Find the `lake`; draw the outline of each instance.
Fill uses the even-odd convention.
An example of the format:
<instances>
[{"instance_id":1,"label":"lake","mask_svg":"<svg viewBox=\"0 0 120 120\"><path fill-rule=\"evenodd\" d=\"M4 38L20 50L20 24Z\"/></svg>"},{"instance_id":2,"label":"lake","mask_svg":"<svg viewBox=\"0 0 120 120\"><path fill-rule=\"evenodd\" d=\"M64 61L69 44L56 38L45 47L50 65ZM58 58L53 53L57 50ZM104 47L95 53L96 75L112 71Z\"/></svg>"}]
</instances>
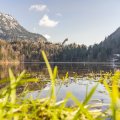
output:
<instances>
[{"instance_id":1,"label":"lake","mask_svg":"<svg viewBox=\"0 0 120 120\"><path fill-rule=\"evenodd\" d=\"M77 73L79 75L84 75L92 72L95 73L100 73L100 71L104 71L107 72L112 71L113 73L115 69L119 69L120 67L120 63L114 63L114 64L110 62L52 62L50 63L52 68L55 66L58 66L59 74L59 75L63 75L67 72L69 72L69 74L71 77L73 73ZM48 75L48 73L45 63L43 62L31 63L27 62L25 63L21 63L18 65L12 65L14 64L6 65L0 65L0 79L8 77L8 70L10 67L13 71L13 72L18 74L24 70L26 70L26 72L31 73L33 72L36 73Z\"/></svg>"},{"instance_id":2,"label":"lake","mask_svg":"<svg viewBox=\"0 0 120 120\"><path fill-rule=\"evenodd\" d=\"M94 62L78 62L74 63L68 62L65 63L61 62L57 63L51 62L51 67L54 68L54 66L58 66L59 76L59 78L62 78L63 75L64 77L67 71L69 74L69 82L66 83L62 85L62 86L59 91L60 86L58 83L56 86L56 91L58 91L57 100L59 101L61 100L66 96L67 92L71 92L74 95L81 101L85 98L86 94L93 86L97 84L97 82L93 80L87 80L86 76L90 73L95 73L99 75L99 74L101 71L108 72L114 72L115 69L119 69L120 67L120 63L117 63L113 64L109 62L98 62L100 63ZM23 71L24 70L26 70L27 73L35 74L37 76L44 76L44 78L49 78L48 72L46 67L45 63L22 63L18 65L0 65L0 78L2 79L8 77L8 68L11 68L16 75ZM99 84L99 85L92 99L94 100L98 100L99 102L108 103L110 102L108 94L102 84ZM32 92L29 93L27 97L32 96L34 99L38 97L47 97L50 89L50 83L48 82L44 84L40 90L36 90ZM73 77L75 75L76 75L79 76L84 76L80 78L78 77L76 82ZM68 106L70 106L74 104L70 101L69 103L68 101Z\"/></svg>"}]
</instances>

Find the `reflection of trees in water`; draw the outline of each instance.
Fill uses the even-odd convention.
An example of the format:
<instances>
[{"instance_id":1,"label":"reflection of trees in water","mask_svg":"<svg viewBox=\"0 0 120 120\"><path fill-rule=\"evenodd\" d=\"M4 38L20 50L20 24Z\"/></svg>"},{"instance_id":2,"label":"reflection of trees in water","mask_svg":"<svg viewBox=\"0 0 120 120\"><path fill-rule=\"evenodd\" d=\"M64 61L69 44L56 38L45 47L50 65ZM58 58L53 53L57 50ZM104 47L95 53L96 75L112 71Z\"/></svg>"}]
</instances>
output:
<instances>
[{"instance_id":1,"label":"reflection of trees in water","mask_svg":"<svg viewBox=\"0 0 120 120\"><path fill-rule=\"evenodd\" d=\"M16 76L20 74L23 70L26 70L27 74L29 71L29 73L33 73L35 70L40 71L39 67L40 68L38 65L34 65L26 64L27 65L23 64L15 65L16 64L12 64L10 65L0 65L0 78L1 80L5 78L7 79L9 75L8 71L9 69L10 68L11 68L13 72ZM40 90L46 87L47 83L46 81L40 81L44 79L42 79L41 78L39 82L32 82L28 84L27 83L27 88L30 90ZM17 88L17 93L21 93L23 90L25 85L22 85ZM4 83L0 85L0 88L4 87L5 85L6 87L6 82L4 85ZM30 76L32 79L32 74ZM39 78L39 74L40 74L39 72L38 76ZM27 79L27 76L26 78L23 79ZM36 78L36 76L33 77ZM28 77L29 78L29 75Z\"/></svg>"},{"instance_id":2,"label":"reflection of trees in water","mask_svg":"<svg viewBox=\"0 0 120 120\"><path fill-rule=\"evenodd\" d=\"M82 64L78 63L71 63L73 64L69 63L51 63L51 67L54 68L54 66L58 66L59 74L60 75L65 75L67 71L68 73L69 71L69 75L73 75L71 74L76 73L79 75L88 73L93 72L98 73L102 70L105 71L109 71L111 70L112 72L113 68L109 65L108 66L105 64L94 64L80 63ZM0 65L0 77L1 79L4 78L8 77L8 69L11 68L14 73L15 75L16 73L16 75L20 73L24 70L25 70L29 73L37 73L37 74L49 76L48 73L48 71L46 67L45 63L22 63L18 65Z\"/></svg>"},{"instance_id":3,"label":"reflection of trees in water","mask_svg":"<svg viewBox=\"0 0 120 120\"><path fill-rule=\"evenodd\" d=\"M64 73L69 72L71 74L74 72L78 74L79 75L81 75L93 72L95 73L99 73L101 71L107 71L108 72L113 70L114 69L110 67L112 66L107 66L104 64L94 64L80 63L72 63L74 64L68 63L64 63L62 64L56 64L58 66L60 73L61 75L61 73L66 74ZM54 67L55 65L55 64L53 65Z\"/></svg>"},{"instance_id":4,"label":"reflection of trees in water","mask_svg":"<svg viewBox=\"0 0 120 120\"><path fill-rule=\"evenodd\" d=\"M67 73L65 72L69 72L70 77L71 76L75 75L76 72L78 76L79 75L82 75L93 72L96 73L100 73L100 71L104 71L106 72L113 71L113 69L109 64L108 66L105 64L96 64L98 63L94 64L76 63L50 63L52 68L54 68L56 65L58 68L59 76L63 76ZM25 68L28 70L26 71L33 72L40 74L45 75L47 76L45 77L49 76L48 73L48 71L45 64L43 63L37 63L35 64L25 64Z\"/></svg>"},{"instance_id":5,"label":"reflection of trees in water","mask_svg":"<svg viewBox=\"0 0 120 120\"><path fill-rule=\"evenodd\" d=\"M11 68L14 74L17 75L21 73L25 68L24 69L24 64L18 64L20 65L12 64L7 65L3 64L5 65L0 65L0 79L5 78L7 78L9 76L8 72L9 68Z\"/></svg>"},{"instance_id":6,"label":"reflection of trees in water","mask_svg":"<svg viewBox=\"0 0 120 120\"><path fill-rule=\"evenodd\" d=\"M7 68L6 68L8 66L4 65L4 66L0 65L0 79L4 78L5 76L7 76L8 73L7 73L8 70L7 70ZM6 71L7 70L7 71Z\"/></svg>"}]
</instances>

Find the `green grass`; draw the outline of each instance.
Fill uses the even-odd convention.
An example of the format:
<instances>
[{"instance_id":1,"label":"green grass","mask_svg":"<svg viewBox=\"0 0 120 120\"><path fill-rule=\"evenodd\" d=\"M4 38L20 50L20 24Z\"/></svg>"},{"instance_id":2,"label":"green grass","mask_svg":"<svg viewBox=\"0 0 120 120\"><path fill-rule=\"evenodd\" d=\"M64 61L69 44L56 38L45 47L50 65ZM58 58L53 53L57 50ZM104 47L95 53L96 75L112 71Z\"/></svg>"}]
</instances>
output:
<instances>
[{"instance_id":1,"label":"green grass","mask_svg":"<svg viewBox=\"0 0 120 120\"><path fill-rule=\"evenodd\" d=\"M57 93L55 89L56 78L58 73L57 65L52 71L52 69L44 52L43 50L42 53L45 62L48 69L48 71L51 81L50 97L46 98L37 99L29 98L24 99L26 95L29 92L24 85L24 89L22 93L18 94L17 93L17 88L20 86L25 84L29 82L38 82L38 79L30 79L32 78L25 79L26 74L24 70L18 77L15 77L11 69L9 69L9 80L10 80L9 84L0 90L0 120L105 120L107 116L113 120L120 120L120 103L119 86L118 86L120 82L120 73L118 70L114 75L110 74L106 74L100 78L100 82L102 81L111 98L111 102L109 110L104 113L100 112L92 112L90 111L88 103L96 90L98 84L95 85L91 90L92 91L87 92L85 99L81 102L71 93L67 93L67 94L63 101L57 102L56 99ZM69 99L70 99L74 102L76 106L74 107L67 107L66 104ZM65 79L68 79L68 73L66 73L66 75L63 79L63 84ZM112 85L111 88L108 83L108 79ZM110 113L109 115L109 111L111 111Z\"/></svg>"}]
</instances>

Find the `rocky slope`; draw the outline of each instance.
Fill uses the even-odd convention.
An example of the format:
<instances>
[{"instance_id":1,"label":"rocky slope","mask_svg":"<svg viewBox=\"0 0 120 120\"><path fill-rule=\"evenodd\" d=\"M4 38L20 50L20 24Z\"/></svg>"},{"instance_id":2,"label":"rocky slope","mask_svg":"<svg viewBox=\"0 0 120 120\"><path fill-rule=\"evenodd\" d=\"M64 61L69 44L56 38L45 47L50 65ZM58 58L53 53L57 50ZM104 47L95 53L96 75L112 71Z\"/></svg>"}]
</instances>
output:
<instances>
[{"instance_id":1,"label":"rocky slope","mask_svg":"<svg viewBox=\"0 0 120 120\"><path fill-rule=\"evenodd\" d=\"M0 38L8 41L24 40L28 40L35 41L37 40L41 42L45 42L46 40L46 38L39 34L32 33L28 31L19 24L16 19L15 19L11 16L7 14L0 13Z\"/></svg>"}]
</instances>

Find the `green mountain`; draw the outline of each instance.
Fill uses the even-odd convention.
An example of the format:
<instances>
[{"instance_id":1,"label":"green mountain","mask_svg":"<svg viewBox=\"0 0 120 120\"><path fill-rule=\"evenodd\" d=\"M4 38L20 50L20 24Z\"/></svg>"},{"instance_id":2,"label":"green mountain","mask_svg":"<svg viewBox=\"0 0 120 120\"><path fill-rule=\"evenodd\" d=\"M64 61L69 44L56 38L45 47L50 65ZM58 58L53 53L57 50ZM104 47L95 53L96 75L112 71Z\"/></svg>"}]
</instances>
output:
<instances>
[{"instance_id":1,"label":"green mountain","mask_svg":"<svg viewBox=\"0 0 120 120\"><path fill-rule=\"evenodd\" d=\"M106 38L105 39L105 40L98 44L95 44L88 47L84 45L78 45L74 43L73 44L67 45L63 47L62 51L61 51L56 55L55 56L55 61L71 62L75 61L74 62L90 61L88 62L98 62L113 61L113 60L116 61L120 61L120 28L118 28L118 29Z\"/></svg>"},{"instance_id":2,"label":"green mountain","mask_svg":"<svg viewBox=\"0 0 120 120\"><path fill-rule=\"evenodd\" d=\"M104 38L106 39L99 44L95 44L95 45L89 47L88 52L88 59L95 61L111 61L112 59L116 59L116 61L120 61L119 55L120 53L120 26L118 29L106 38Z\"/></svg>"}]
</instances>

